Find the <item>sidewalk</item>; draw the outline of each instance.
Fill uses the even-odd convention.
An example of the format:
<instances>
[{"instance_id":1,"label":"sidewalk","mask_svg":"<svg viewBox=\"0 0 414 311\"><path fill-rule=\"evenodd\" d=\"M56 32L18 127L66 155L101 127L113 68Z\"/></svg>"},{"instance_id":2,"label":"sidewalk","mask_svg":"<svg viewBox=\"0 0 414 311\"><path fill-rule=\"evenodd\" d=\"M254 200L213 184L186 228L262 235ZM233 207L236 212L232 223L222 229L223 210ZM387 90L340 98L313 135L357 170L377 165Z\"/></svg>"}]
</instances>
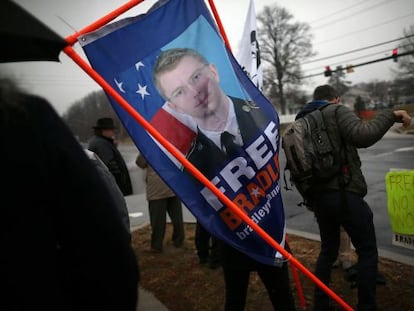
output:
<instances>
[{"instance_id":1,"label":"sidewalk","mask_svg":"<svg viewBox=\"0 0 414 311\"><path fill-rule=\"evenodd\" d=\"M152 293L141 287L139 287L139 302L137 307L137 311L168 311L168 310Z\"/></svg>"},{"instance_id":2,"label":"sidewalk","mask_svg":"<svg viewBox=\"0 0 414 311\"><path fill-rule=\"evenodd\" d=\"M168 311L167 307L162 304L151 292L139 286L138 293L139 291L138 305L136 311ZM132 232L150 223L146 222L141 225L132 227L131 230ZM142 275L142 271L140 271L141 273Z\"/></svg>"}]
</instances>

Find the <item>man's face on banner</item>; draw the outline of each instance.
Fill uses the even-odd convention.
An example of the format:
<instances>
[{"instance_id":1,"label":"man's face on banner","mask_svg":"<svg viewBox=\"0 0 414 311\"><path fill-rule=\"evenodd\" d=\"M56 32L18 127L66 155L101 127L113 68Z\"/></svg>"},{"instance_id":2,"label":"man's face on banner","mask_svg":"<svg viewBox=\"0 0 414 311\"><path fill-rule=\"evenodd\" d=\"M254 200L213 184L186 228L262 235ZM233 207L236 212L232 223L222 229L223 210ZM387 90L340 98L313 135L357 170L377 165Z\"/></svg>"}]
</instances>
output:
<instances>
[{"instance_id":1,"label":"man's face on banner","mask_svg":"<svg viewBox=\"0 0 414 311\"><path fill-rule=\"evenodd\" d=\"M214 113L220 103L222 91L219 85L219 79L217 70L215 66L211 64L204 64L199 60L191 56L184 56L178 63L175 68L167 72L160 74L159 78L159 82L170 105L175 110L197 118L205 118Z\"/></svg>"}]
</instances>

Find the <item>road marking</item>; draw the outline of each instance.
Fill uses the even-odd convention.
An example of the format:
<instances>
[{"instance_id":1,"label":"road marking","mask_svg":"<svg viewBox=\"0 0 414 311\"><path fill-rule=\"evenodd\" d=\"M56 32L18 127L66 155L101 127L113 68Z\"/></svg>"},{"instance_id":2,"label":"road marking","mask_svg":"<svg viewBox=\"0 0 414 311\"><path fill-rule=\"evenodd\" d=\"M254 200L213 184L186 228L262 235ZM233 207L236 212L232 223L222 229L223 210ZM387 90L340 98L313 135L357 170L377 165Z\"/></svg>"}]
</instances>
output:
<instances>
[{"instance_id":1,"label":"road marking","mask_svg":"<svg viewBox=\"0 0 414 311\"><path fill-rule=\"evenodd\" d=\"M378 157L391 155L396 152L404 152L413 151L414 149L414 147L403 147L405 148L400 148L395 150L391 152L382 153L372 156L373 158Z\"/></svg>"},{"instance_id":2,"label":"road marking","mask_svg":"<svg viewBox=\"0 0 414 311\"><path fill-rule=\"evenodd\" d=\"M137 212L135 213L129 213L129 215L131 218L135 218L142 217L143 215L143 213L141 212Z\"/></svg>"},{"instance_id":3,"label":"road marking","mask_svg":"<svg viewBox=\"0 0 414 311\"><path fill-rule=\"evenodd\" d=\"M404 148L400 148L395 151L399 152L410 151L414 150L414 147L406 147Z\"/></svg>"},{"instance_id":4,"label":"road marking","mask_svg":"<svg viewBox=\"0 0 414 311\"><path fill-rule=\"evenodd\" d=\"M407 171L412 169L404 168L390 168L389 171Z\"/></svg>"}]
</instances>

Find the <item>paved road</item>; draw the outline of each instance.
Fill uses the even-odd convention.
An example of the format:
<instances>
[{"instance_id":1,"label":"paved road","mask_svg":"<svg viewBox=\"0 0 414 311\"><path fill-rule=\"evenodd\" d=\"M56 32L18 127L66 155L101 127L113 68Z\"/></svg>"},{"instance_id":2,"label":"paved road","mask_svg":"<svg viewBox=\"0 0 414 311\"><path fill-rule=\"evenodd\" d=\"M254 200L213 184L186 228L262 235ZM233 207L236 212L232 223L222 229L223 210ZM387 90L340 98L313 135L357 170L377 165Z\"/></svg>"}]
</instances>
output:
<instances>
[{"instance_id":1,"label":"paved road","mask_svg":"<svg viewBox=\"0 0 414 311\"><path fill-rule=\"evenodd\" d=\"M414 250L392 245L392 232L387 209L387 198L385 188L385 175L391 169L397 168L414 170L414 136L397 134L390 131L380 142L369 148L360 150L360 154L363 165L363 169L368 185L368 193L366 200L373 210L378 244L380 255L405 263L414 264ZM134 163L137 152L136 146L119 146L130 170L134 186L135 195L126 197L130 212L132 227L138 227L148 222L147 202L144 195L145 187L142 171ZM296 206L300 201L299 194L295 191L288 191L282 190L282 196L286 215L287 227L291 232L303 232L317 239L319 235L318 227L312 213L302 207ZM194 218L188 210L184 207L184 217L187 222L193 222ZM283 170L285 161L282 151L280 157L281 169ZM282 174L281 183L284 183Z\"/></svg>"}]
</instances>

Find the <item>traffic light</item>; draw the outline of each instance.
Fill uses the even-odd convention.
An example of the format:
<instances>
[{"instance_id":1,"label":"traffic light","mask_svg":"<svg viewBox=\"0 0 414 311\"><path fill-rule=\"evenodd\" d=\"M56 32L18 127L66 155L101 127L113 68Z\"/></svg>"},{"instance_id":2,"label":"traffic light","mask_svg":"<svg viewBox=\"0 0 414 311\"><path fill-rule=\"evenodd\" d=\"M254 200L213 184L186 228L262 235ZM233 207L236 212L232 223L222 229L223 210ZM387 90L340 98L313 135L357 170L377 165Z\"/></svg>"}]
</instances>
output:
<instances>
[{"instance_id":1,"label":"traffic light","mask_svg":"<svg viewBox=\"0 0 414 311\"><path fill-rule=\"evenodd\" d=\"M353 65L347 65L346 68L346 72L349 73L350 73L354 72Z\"/></svg>"},{"instance_id":2,"label":"traffic light","mask_svg":"<svg viewBox=\"0 0 414 311\"><path fill-rule=\"evenodd\" d=\"M330 66L325 66L324 76L327 77L332 75L332 70L331 72Z\"/></svg>"},{"instance_id":3,"label":"traffic light","mask_svg":"<svg viewBox=\"0 0 414 311\"><path fill-rule=\"evenodd\" d=\"M398 48L394 48L392 51L392 57L394 62L398 62Z\"/></svg>"}]
</instances>

